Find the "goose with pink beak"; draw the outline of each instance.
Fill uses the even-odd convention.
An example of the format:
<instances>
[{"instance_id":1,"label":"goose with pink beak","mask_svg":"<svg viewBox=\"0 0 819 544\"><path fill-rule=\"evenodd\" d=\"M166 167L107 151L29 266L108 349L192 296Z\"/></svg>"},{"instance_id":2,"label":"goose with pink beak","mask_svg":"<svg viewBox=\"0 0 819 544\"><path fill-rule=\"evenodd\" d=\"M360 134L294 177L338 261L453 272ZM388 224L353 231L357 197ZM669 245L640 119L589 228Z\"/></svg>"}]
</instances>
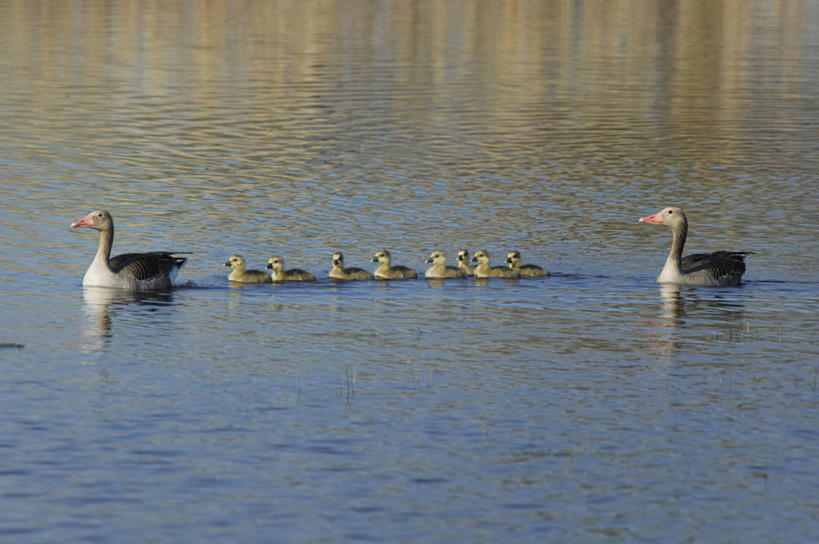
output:
<instances>
[{"instance_id":1,"label":"goose with pink beak","mask_svg":"<svg viewBox=\"0 0 819 544\"><path fill-rule=\"evenodd\" d=\"M677 207L668 207L653 214L640 218L638 222L654 225L664 225L672 229L672 245L665 264L657 279L658 282L711 287L740 285L742 276L745 271L745 256L754 252L716 251L718 252L692 254L682 257L683 249L687 238L688 226L687 218L683 210Z\"/></svg>"},{"instance_id":2,"label":"goose with pink beak","mask_svg":"<svg viewBox=\"0 0 819 544\"><path fill-rule=\"evenodd\" d=\"M79 220L71 224L71 228L90 228L99 231L97 252L83 279L83 286L104 287L122 289L134 292L156 291L171 288L178 271L186 262L187 258L175 256L173 252L162 251L142 253L130 253L110 257L114 234L114 226L111 214L105 210L96 210Z\"/></svg>"}]
</instances>

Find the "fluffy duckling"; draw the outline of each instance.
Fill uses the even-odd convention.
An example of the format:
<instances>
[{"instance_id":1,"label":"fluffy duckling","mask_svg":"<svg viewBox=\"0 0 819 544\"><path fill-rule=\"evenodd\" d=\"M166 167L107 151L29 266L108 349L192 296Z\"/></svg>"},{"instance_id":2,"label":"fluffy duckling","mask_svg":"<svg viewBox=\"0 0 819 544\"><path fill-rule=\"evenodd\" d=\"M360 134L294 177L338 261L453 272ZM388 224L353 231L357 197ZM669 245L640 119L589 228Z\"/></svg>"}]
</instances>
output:
<instances>
[{"instance_id":1,"label":"fluffy duckling","mask_svg":"<svg viewBox=\"0 0 819 544\"><path fill-rule=\"evenodd\" d=\"M273 282L294 281L313 281L316 279L314 275L302 269L293 269L285 270L283 258L278 256L275 256L270 258L266 267L268 269L272 269L271 278Z\"/></svg>"},{"instance_id":2,"label":"fluffy duckling","mask_svg":"<svg viewBox=\"0 0 819 544\"><path fill-rule=\"evenodd\" d=\"M521 256L518 251L512 251L507 254L506 263L510 269L519 273L521 277L525 278L540 277L550 275L549 271L534 264L526 264L522 265L520 264Z\"/></svg>"},{"instance_id":3,"label":"fluffy duckling","mask_svg":"<svg viewBox=\"0 0 819 544\"><path fill-rule=\"evenodd\" d=\"M444 253L436 250L432 252L429 258L424 261L428 263L433 263L433 265L426 270L424 274L425 278L430 279L465 278L467 274L463 269L451 266L446 266L446 257Z\"/></svg>"},{"instance_id":4,"label":"fluffy duckling","mask_svg":"<svg viewBox=\"0 0 819 544\"><path fill-rule=\"evenodd\" d=\"M407 267L401 265L391 266L391 256L388 250L381 250L376 253L371 262L378 262L379 265L374 272L375 279L412 279L417 278L417 272Z\"/></svg>"},{"instance_id":5,"label":"fluffy duckling","mask_svg":"<svg viewBox=\"0 0 819 544\"><path fill-rule=\"evenodd\" d=\"M329 273L329 278L337 280L373 280L373 275L363 269L355 267L344 268L344 258L341 252L333 253L332 260L332 268Z\"/></svg>"},{"instance_id":6,"label":"fluffy duckling","mask_svg":"<svg viewBox=\"0 0 819 544\"><path fill-rule=\"evenodd\" d=\"M475 267L469 265L469 252L464 249L458 251L457 260L458 268L462 270L469 276L475 276Z\"/></svg>"},{"instance_id":7,"label":"fluffy duckling","mask_svg":"<svg viewBox=\"0 0 819 544\"><path fill-rule=\"evenodd\" d=\"M490 257L488 252L484 250L479 250L474 256L472 261L478 263L475 269L475 276L479 278L490 278L494 277L509 278L520 278L520 273L505 267L494 267L490 266Z\"/></svg>"},{"instance_id":8,"label":"fluffy duckling","mask_svg":"<svg viewBox=\"0 0 819 544\"><path fill-rule=\"evenodd\" d=\"M229 281L245 283L271 283L271 279L270 275L263 271L257 270L245 270L245 261L243 257L239 255L232 255L223 265L232 269L228 277Z\"/></svg>"}]
</instances>

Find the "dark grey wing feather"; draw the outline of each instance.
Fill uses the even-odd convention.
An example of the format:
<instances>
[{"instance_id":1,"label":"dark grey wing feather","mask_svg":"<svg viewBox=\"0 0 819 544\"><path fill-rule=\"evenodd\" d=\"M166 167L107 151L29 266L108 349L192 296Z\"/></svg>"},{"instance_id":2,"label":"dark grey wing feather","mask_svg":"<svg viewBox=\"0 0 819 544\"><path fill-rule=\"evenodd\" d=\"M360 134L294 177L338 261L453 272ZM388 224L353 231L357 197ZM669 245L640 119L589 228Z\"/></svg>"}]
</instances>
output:
<instances>
[{"instance_id":1,"label":"dark grey wing feather","mask_svg":"<svg viewBox=\"0 0 819 544\"><path fill-rule=\"evenodd\" d=\"M746 268L744 260L745 256L754 252L740 252L719 251L712 253L707 253L691 254L684 257L680 263L680 267L684 275L699 276L706 276L718 281L724 278L731 278L738 282Z\"/></svg>"},{"instance_id":2,"label":"dark grey wing feather","mask_svg":"<svg viewBox=\"0 0 819 544\"><path fill-rule=\"evenodd\" d=\"M145 280L162 276L168 277L171 271L175 266L179 268L186 262L186 258L180 257L175 257L173 253L169 252L150 252L146 253L133 253L117 255L109 260L109 265L113 272L130 276L138 280Z\"/></svg>"}]
</instances>

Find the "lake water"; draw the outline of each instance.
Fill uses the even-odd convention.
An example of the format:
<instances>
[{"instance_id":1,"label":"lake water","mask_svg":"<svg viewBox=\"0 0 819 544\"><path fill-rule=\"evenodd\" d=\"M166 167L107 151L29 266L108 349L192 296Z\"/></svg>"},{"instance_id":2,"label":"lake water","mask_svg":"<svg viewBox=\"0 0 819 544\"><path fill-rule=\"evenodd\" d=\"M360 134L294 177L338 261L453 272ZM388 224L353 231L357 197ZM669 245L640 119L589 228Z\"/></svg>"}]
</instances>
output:
<instances>
[{"instance_id":1,"label":"lake water","mask_svg":"<svg viewBox=\"0 0 819 544\"><path fill-rule=\"evenodd\" d=\"M819 4L812 2L367 2L4 2L0 7L0 234L4 255L0 278L0 540L14 542L420 542L805 542L815 539L819 525L819 320L819 122ZM554 273L544 279L329 283L330 254L343 250L348 266L372 267L373 252L390 248L395 261L423 272L427 255L439 247L451 257L461 248L489 250L497 265L511 248ZM71 232L68 225L99 206L111 211L117 226L114 252L167 249L192 252L173 292L136 296L80 285L97 243L93 232ZM666 288L654 283L670 246L670 232L636 220L669 204L686 208L691 226L687 251L753 250L741 289ZM304 285L228 285L223 262L235 252L260 269L274 253L320 279Z\"/></svg>"}]
</instances>

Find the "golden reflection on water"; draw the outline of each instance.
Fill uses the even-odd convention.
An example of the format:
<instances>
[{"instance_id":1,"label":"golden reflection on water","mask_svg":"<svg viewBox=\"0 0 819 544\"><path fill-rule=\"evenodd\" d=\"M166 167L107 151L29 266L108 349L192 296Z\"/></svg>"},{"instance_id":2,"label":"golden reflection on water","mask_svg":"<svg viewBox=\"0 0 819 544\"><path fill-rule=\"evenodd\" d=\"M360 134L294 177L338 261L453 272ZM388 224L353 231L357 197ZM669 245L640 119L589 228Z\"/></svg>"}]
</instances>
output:
<instances>
[{"instance_id":1,"label":"golden reflection on water","mask_svg":"<svg viewBox=\"0 0 819 544\"><path fill-rule=\"evenodd\" d=\"M651 209L669 203L695 206L716 233L709 239L748 237L746 224L801 241L805 230L781 220L781 209L804 215L805 223L819 222L819 212L803 198L802 179L814 177L815 101L807 98L819 80L804 50L817 21L806 2L640 2L632 0L586 3L555 1L463 2L212 2L199 4L144 2L37 3L14 1L0 5L0 101L6 121L0 137L6 196L45 221L102 205L116 209L120 236L156 232L157 242L204 254L293 252L293 259L308 263L335 249L347 251L352 263L381 245L422 255L434 247L516 247L547 264L587 252L603 261L617 257L617 244L640 248L645 235L632 236L622 219L635 213L636 201ZM185 272L198 279L212 270L204 260L191 260ZM577 212L592 205L596 221L581 220ZM735 213L720 213L728 202Z\"/></svg>"}]
</instances>

